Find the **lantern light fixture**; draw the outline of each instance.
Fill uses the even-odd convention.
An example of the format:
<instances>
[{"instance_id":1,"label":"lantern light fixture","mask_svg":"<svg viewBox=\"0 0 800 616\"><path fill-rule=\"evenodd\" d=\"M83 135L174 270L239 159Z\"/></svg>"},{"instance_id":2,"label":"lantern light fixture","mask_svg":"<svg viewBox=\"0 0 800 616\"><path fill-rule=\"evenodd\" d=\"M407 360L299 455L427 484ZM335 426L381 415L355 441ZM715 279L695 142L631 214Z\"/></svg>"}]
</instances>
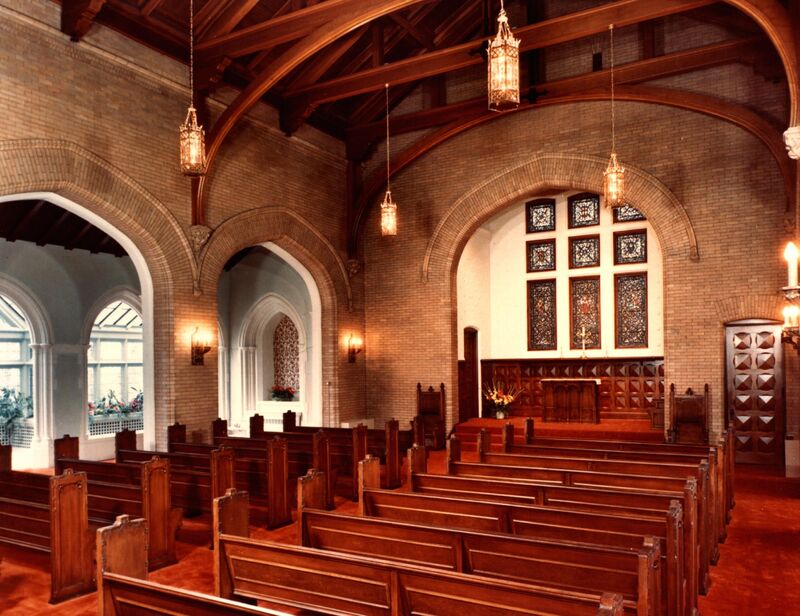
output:
<instances>
[{"instance_id":1,"label":"lantern light fixture","mask_svg":"<svg viewBox=\"0 0 800 616\"><path fill-rule=\"evenodd\" d=\"M612 139L611 152L608 166L604 173L604 205L608 208L617 208L625 205L624 196L624 183L625 169L618 162L615 145L615 104L614 55L614 24L609 24L610 36L610 71L611 93L611 133Z\"/></svg>"},{"instance_id":2,"label":"lantern light fixture","mask_svg":"<svg viewBox=\"0 0 800 616\"><path fill-rule=\"evenodd\" d=\"M198 124L196 110L194 104L194 86L193 75L194 53L194 20L193 0L189 1L189 22L190 54L189 69L190 103L184 123L180 126L180 164L181 172L187 176L201 176L205 174L206 168L205 136L203 127Z\"/></svg>"},{"instance_id":3,"label":"lantern light fixture","mask_svg":"<svg viewBox=\"0 0 800 616\"><path fill-rule=\"evenodd\" d=\"M191 365L204 365L204 355L211 350L211 336L209 332L196 327L191 336Z\"/></svg>"},{"instance_id":4,"label":"lantern light fixture","mask_svg":"<svg viewBox=\"0 0 800 616\"><path fill-rule=\"evenodd\" d=\"M393 201L390 186L390 141L389 118L389 84L385 83L386 113L386 163L387 189L381 206L381 236L393 236L397 235L397 204ZM351 361L356 361L354 355Z\"/></svg>"},{"instance_id":5,"label":"lantern light fixture","mask_svg":"<svg viewBox=\"0 0 800 616\"><path fill-rule=\"evenodd\" d=\"M361 353L363 349L363 342L361 338L357 337L350 333L347 343L348 363L355 363L357 354Z\"/></svg>"},{"instance_id":6,"label":"lantern light fixture","mask_svg":"<svg viewBox=\"0 0 800 616\"><path fill-rule=\"evenodd\" d=\"M516 108L520 102L519 75L519 48L520 40L514 37L509 26L503 0L501 0L501 8L497 19L498 23L498 30L496 36L488 42L488 108L493 111L503 111Z\"/></svg>"}]
</instances>

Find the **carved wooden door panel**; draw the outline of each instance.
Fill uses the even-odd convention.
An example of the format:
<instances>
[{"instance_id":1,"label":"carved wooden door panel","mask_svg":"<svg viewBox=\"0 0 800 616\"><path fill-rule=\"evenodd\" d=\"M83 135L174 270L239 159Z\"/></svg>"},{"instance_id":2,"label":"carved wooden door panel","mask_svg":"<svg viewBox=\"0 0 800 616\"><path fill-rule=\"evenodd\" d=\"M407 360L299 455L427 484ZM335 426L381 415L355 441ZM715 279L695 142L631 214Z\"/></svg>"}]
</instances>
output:
<instances>
[{"instance_id":1,"label":"carved wooden door panel","mask_svg":"<svg viewBox=\"0 0 800 616\"><path fill-rule=\"evenodd\" d=\"M726 386L727 412L731 426L736 431L736 462L767 464L783 463L783 442L784 422L782 348L780 326L765 324L731 325L726 328Z\"/></svg>"}]
</instances>

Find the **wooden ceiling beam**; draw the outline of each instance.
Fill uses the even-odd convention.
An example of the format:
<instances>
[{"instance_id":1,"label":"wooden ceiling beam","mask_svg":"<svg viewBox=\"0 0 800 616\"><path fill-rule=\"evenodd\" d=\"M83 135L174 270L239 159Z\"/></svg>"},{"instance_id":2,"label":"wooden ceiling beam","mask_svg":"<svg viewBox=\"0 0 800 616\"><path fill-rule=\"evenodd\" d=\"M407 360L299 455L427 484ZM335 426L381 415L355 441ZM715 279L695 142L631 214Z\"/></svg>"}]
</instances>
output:
<instances>
[{"instance_id":1,"label":"wooden ceiling beam","mask_svg":"<svg viewBox=\"0 0 800 616\"><path fill-rule=\"evenodd\" d=\"M140 10L140 14L144 17L148 17L162 4L163 0L147 0L147 2L142 6ZM207 3L212 5L215 3Z\"/></svg>"},{"instance_id":2,"label":"wooden ceiling beam","mask_svg":"<svg viewBox=\"0 0 800 616\"><path fill-rule=\"evenodd\" d=\"M658 87L639 85L631 86L626 85L616 88L615 99L664 105L704 114L733 124L751 133L764 143L775 160L782 174L790 206L794 207L795 196L793 192L796 173L794 162L785 155L780 128L771 123L759 114L743 106L709 95ZM446 141L466 131L505 116L485 109L479 112L459 118L437 131L422 138L395 157L391 164L391 173L395 175L425 154ZM367 214L376 203L386 183L386 170L381 166L364 182L363 189L355 207L348 233L348 251L351 256L356 254L358 237ZM525 112L544 105L551 105L610 100L610 85L595 90L574 92L539 100L534 104L525 102L517 109L505 113Z\"/></svg>"},{"instance_id":3,"label":"wooden ceiling beam","mask_svg":"<svg viewBox=\"0 0 800 616\"><path fill-rule=\"evenodd\" d=\"M615 66L615 80L621 84L632 84L737 61L748 62L758 57L762 47L757 44L760 39L753 37L713 44L697 48ZM466 115L471 115L487 110L486 96L471 99L445 106L392 118L392 133L399 134L427 129L446 124ZM610 69L605 69L572 77L536 85L537 102L569 93L603 87L610 82ZM383 122L376 122L348 128L347 135L348 147L357 147L357 143L363 143L382 136L385 129Z\"/></svg>"},{"instance_id":4,"label":"wooden ceiling beam","mask_svg":"<svg viewBox=\"0 0 800 616\"><path fill-rule=\"evenodd\" d=\"M60 216L48 228L39 238L35 240L36 245L43 246L51 242L52 239L61 227L72 214L67 210L63 210Z\"/></svg>"},{"instance_id":5,"label":"wooden ceiling beam","mask_svg":"<svg viewBox=\"0 0 800 616\"><path fill-rule=\"evenodd\" d=\"M6 239L11 242L16 241L19 237L23 236L33 223L36 217L42 210L47 203L43 200L38 200L35 205L29 208L24 215L11 230L7 235Z\"/></svg>"},{"instance_id":6,"label":"wooden ceiling beam","mask_svg":"<svg viewBox=\"0 0 800 616\"><path fill-rule=\"evenodd\" d=\"M352 11L368 12L369 7L364 6L364 0L327 0L319 4L316 4L241 30L200 42L196 47L199 61L204 61L222 56L238 57L294 41L307 35ZM417 2L429 2L433 0L417 0Z\"/></svg>"},{"instance_id":7,"label":"wooden ceiling beam","mask_svg":"<svg viewBox=\"0 0 800 616\"><path fill-rule=\"evenodd\" d=\"M435 51L436 47L434 40L433 34L421 25L413 23L404 17L396 13L392 13L389 17L397 24L417 41L421 46L429 51Z\"/></svg>"},{"instance_id":8,"label":"wooden ceiling beam","mask_svg":"<svg viewBox=\"0 0 800 616\"><path fill-rule=\"evenodd\" d=\"M106 0L62 0L61 15L61 31L69 36L72 41L77 42L86 34L93 24L98 13L106 3Z\"/></svg>"},{"instance_id":9,"label":"wooden ceiling beam","mask_svg":"<svg viewBox=\"0 0 800 616\"><path fill-rule=\"evenodd\" d=\"M482 38L444 49L403 60L381 67L366 70L287 93L286 98L301 104L319 104L338 100L380 89L387 82L393 84L405 83L483 63L484 59L480 52L486 40ZM582 38L607 31L610 23L621 27L711 4L713 0L676 0L669 2L650 0L621 0L515 29L514 33L520 40L520 53Z\"/></svg>"},{"instance_id":10,"label":"wooden ceiling beam","mask_svg":"<svg viewBox=\"0 0 800 616\"><path fill-rule=\"evenodd\" d=\"M331 43L372 21L392 12L430 1L431 0L373 0L367 5L361 0L348 0L351 10L329 21L324 28L318 28L284 52L262 71L234 100L221 114L207 135L207 169L212 170L215 159L226 137L238 122L269 90L294 69ZM193 224L205 224L205 189L209 175L200 178L193 205ZM323 3L297 12L302 13L336 5L346 0L328 0Z\"/></svg>"},{"instance_id":11,"label":"wooden ceiling beam","mask_svg":"<svg viewBox=\"0 0 800 616\"><path fill-rule=\"evenodd\" d=\"M226 3L222 3L222 7L213 18L209 19L202 30L198 29L198 41L200 41L226 35L232 32L239 24L258 4L261 0L230 0Z\"/></svg>"},{"instance_id":12,"label":"wooden ceiling beam","mask_svg":"<svg viewBox=\"0 0 800 616\"><path fill-rule=\"evenodd\" d=\"M68 250L74 249L80 242L89 232L95 228L91 223L87 222L81 229L81 230L65 243L64 248Z\"/></svg>"}]
</instances>

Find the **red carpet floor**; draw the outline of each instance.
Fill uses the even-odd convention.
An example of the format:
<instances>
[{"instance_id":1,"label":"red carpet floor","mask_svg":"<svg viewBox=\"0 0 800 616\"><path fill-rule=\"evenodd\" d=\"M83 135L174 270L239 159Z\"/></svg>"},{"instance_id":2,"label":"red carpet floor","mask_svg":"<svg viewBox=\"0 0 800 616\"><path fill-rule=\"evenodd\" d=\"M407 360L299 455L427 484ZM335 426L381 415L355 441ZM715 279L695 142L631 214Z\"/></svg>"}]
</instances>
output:
<instances>
[{"instance_id":1,"label":"red carpet floor","mask_svg":"<svg viewBox=\"0 0 800 616\"><path fill-rule=\"evenodd\" d=\"M742 616L754 614L777 616L800 615L800 480L784 480L776 469L738 466L736 480L736 504L733 523L729 526L727 542L721 546L720 562L712 571L712 587L708 597L700 598L700 609L703 616ZM11 616L50 614L65 616L97 614L95 593L54 606L47 605L49 578L47 557L16 548L0 547L0 614ZM179 563L151 574L151 579L165 584L209 593L213 592L212 552L208 549L209 533L209 518L185 519L179 535L178 549ZM254 526L252 536L290 543L296 543L295 524L270 532ZM443 456L440 452L432 454L429 471L443 472ZM355 504L342 498L337 498L338 512L355 513Z\"/></svg>"}]
</instances>

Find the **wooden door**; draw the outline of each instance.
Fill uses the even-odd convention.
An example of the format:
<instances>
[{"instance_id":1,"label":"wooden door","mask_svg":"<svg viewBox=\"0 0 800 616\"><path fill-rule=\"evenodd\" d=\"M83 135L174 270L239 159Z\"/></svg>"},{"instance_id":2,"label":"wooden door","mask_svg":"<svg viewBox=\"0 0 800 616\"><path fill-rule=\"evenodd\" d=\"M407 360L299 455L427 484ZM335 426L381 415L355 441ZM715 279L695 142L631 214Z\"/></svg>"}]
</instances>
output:
<instances>
[{"instance_id":1,"label":"wooden door","mask_svg":"<svg viewBox=\"0 0 800 616\"><path fill-rule=\"evenodd\" d=\"M459 402L459 423L467 421L471 418L479 416L478 369L478 331L473 328L464 328L464 353L465 359L462 377L459 384L460 389Z\"/></svg>"},{"instance_id":2,"label":"wooden door","mask_svg":"<svg viewBox=\"0 0 800 616\"><path fill-rule=\"evenodd\" d=\"M727 415L736 435L736 462L763 464L783 464L784 413L783 392L783 363L780 326L772 323L745 322L726 326L726 385Z\"/></svg>"}]
</instances>

